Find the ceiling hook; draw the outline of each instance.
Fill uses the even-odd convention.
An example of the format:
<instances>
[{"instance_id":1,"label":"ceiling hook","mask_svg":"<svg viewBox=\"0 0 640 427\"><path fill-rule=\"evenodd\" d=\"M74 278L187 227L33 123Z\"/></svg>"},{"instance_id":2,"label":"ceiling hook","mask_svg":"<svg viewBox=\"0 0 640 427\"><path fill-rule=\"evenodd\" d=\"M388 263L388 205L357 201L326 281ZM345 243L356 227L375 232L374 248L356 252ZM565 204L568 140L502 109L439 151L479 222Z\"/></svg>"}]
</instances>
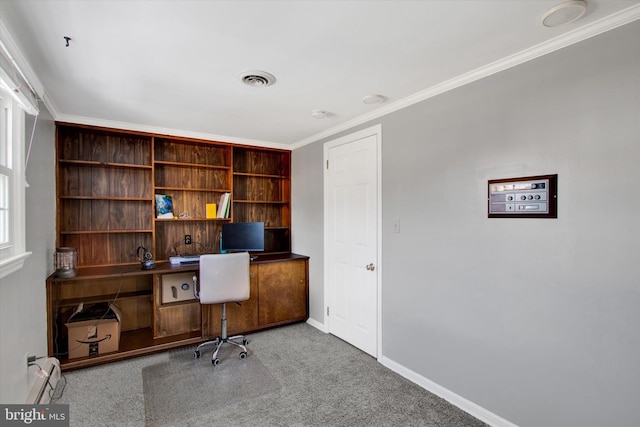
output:
<instances>
[{"instance_id":1,"label":"ceiling hook","mask_svg":"<svg viewBox=\"0 0 640 427\"><path fill-rule=\"evenodd\" d=\"M70 43L69 43L71 39L70 37L66 36L62 37L65 39L66 43L66 45L64 46L69 47L70 45Z\"/></svg>"}]
</instances>

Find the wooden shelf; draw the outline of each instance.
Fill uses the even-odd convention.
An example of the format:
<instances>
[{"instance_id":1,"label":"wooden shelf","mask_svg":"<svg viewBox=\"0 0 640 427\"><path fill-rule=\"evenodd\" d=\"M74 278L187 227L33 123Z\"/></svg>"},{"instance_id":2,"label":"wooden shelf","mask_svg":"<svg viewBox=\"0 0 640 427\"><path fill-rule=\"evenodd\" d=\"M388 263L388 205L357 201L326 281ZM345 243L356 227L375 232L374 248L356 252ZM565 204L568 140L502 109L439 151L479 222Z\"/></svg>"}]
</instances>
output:
<instances>
[{"instance_id":1,"label":"wooden shelf","mask_svg":"<svg viewBox=\"0 0 640 427\"><path fill-rule=\"evenodd\" d=\"M58 162L62 164L82 166L95 167L118 168L123 168L142 169L151 170L154 168L150 165L145 165L124 163L104 162L84 160L59 159Z\"/></svg>"},{"instance_id":2,"label":"wooden shelf","mask_svg":"<svg viewBox=\"0 0 640 427\"><path fill-rule=\"evenodd\" d=\"M105 196L107 197L99 196L73 196L61 195L57 197L62 200L90 200L121 201L134 201L153 202L154 200L153 198L145 197L121 197Z\"/></svg>"},{"instance_id":3,"label":"wooden shelf","mask_svg":"<svg viewBox=\"0 0 640 427\"><path fill-rule=\"evenodd\" d=\"M203 221L224 221L228 222L231 221L231 218L186 218L170 219L156 218L154 221L157 223L176 223L188 221L202 222Z\"/></svg>"},{"instance_id":4,"label":"wooden shelf","mask_svg":"<svg viewBox=\"0 0 640 427\"><path fill-rule=\"evenodd\" d=\"M180 167L192 169L193 168L213 169L226 170L230 170L229 166L220 165L216 165L196 163L179 162L169 161L161 161L158 160L154 161L154 165L161 166L165 165L170 166Z\"/></svg>"},{"instance_id":5,"label":"wooden shelf","mask_svg":"<svg viewBox=\"0 0 640 427\"><path fill-rule=\"evenodd\" d=\"M233 203L238 203L259 204L286 204L290 203L288 201L272 200L233 200Z\"/></svg>"},{"instance_id":6,"label":"wooden shelf","mask_svg":"<svg viewBox=\"0 0 640 427\"><path fill-rule=\"evenodd\" d=\"M48 280L52 283L69 283L81 281L89 281L109 277L124 278L134 276L148 276L151 272L148 270L141 270L139 261L134 263L99 266L82 267L78 269L75 277L69 278L64 278L56 277L54 273ZM161 267L164 264L160 263Z\"/></svg>"},{"instance_id":7,"label":"wooden shelf","mask_svg":"<svg viewBox=\"0 0 640 427\"><path fill-rule=\"evenodd\" d=\"M156 186L155 189L157 191L174 191L205 192L209 192L220 193L231 192L231 189L206 188L195 188L173 187L166 187Z\"/></svg>"},{"instance_id":8,"label":"wooden shelf","mask_svg":"<svg viewBox=\"0 0 640 427\"><path fill-rule=\"evenodd\" d=\"M264 174L256 173L238 172L234 172L233 175L236 176L240 176L253 177L262 178L283 179L289 179L289 177L288 176L278 175Z\"/></svg>"},{"instance_id":9,"label":"wooden shelf","mask_svg":"<svg viewBox=\"0 0 640 427\"><path fill-rule=\"evenodd\" d=\"M143 290L145 291L125 292L117 294L106 294L94 297L73 298L59 301L58 306L61 308L78 306L80 303L89 304L108 302L112 302L115 300L120 301L135 298L142 298L140 297L150 298L153 294L151 290Z\"/></svg>"},{"instance_id":10,"label":"wooden shelf","mask_svg":"<svg viewBox=\"0 0 640 427\"><path fill-rule=\"evenodd\" d=\"M136 229L132 230L125 229L121 230L89 230L67 231L60 231L59 234L64 235L100 234L138 233L153 233L153 229Z\"/></svg>"}]
</instances>

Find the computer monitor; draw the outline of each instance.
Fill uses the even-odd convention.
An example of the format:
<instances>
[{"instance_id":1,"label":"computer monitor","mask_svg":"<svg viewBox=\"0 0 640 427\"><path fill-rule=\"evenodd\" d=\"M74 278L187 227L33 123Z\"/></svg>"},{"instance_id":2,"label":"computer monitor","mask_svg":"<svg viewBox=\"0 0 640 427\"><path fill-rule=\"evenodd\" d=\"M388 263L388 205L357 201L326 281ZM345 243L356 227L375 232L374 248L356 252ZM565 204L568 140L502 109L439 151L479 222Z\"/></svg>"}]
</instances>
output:
<instances>
[{"instance_id":1,"label":"computer monitor","mask_svg":"<svg viewBox=\"0 0 640 427\"><path fill-rule=\"evenodd\" d=\"M232 252L253 252L264 251L264 222L243 222L239 223L223 223L222 228L221 251Z\"/></svg>"}]
</instances>

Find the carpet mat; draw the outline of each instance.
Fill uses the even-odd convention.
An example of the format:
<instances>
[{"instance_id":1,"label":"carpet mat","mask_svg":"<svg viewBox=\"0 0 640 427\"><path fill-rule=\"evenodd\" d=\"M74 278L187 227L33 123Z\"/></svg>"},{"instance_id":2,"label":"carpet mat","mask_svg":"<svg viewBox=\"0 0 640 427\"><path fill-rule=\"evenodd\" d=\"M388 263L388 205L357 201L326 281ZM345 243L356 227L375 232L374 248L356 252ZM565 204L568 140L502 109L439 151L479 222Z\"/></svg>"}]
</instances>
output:
<instances>
[{"instance_id":1,"label":"carpet mat","mask_svg":"<svg viewBox=\"0 0 640 427\"><path fill-rule=\"evenodd\" d=\"M146 426L173 426L183 423L185 419L199 416L212 412L232 403L236 403L279 391L282 386L257 356L250 351L246 359L240 359L232 348L226 347L221 351L221 363L215 367L211 364L210 351L205 351L200 359L193 358L193 348L184 348L172 351L168 361L145 367L142 371Z\"/></svg>"}]
</instances>

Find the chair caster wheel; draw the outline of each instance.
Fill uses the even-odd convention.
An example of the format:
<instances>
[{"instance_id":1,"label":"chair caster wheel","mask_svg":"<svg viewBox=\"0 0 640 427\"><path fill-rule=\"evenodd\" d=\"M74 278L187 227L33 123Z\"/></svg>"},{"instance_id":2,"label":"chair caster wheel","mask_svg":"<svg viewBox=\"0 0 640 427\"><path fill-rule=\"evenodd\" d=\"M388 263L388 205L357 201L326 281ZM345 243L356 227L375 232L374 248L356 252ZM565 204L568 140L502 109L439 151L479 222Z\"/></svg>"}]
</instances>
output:
<instances>
[{"instance_id":1,"label":"chair caster wheel","mask_svg":"<svg viewBox=\"0 0 640 427\"><path fill-rule=\"evenodd\" d=\"M242 353L241 351L239 355L240 359L245 359L247 357L247 353L243 351Z\"/></svg>"},{"instance_id":2,"label":"chair caster wheel","mask_svg":"<svg viewBox=\"0 0 640 427\"><path fill-rule=\"evenodd\" d=\"M213 365L216 366L220 364L220 359L216 358L217 359L213 359L212 362Z\"/></svg>"},{"instance_id":3,"label":"chair caster wheel","mask_svg":"<svg viewBox=\"0 0 640 427\"><path fill-rule=\"evenodd\" d=\"M201 355L199 350L195 350L194 353L194 358L198 359L198 357L199 359Z\"/></svg>"},{"instance_id":4,"label":"chair caster wheel","mask_svg":"<svg viewBox=\"0 0 640 427\"><path fill-rule=\"evenodd\" d=\"M244 344L242 345L246 345L250 342L246 339L244 339L242 343Z\"/></svg>"}]
</instances>

